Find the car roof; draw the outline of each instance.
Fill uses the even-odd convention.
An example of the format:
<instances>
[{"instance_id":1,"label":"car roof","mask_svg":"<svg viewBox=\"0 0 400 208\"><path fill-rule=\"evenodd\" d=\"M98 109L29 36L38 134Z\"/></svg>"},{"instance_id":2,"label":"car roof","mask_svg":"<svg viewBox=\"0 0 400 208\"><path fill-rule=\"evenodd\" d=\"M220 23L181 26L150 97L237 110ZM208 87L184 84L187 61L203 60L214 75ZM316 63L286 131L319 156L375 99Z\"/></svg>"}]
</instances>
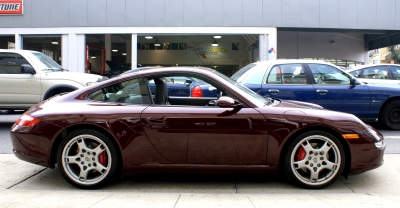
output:
<instances>
[{"instance_id":1,"label":"car roof","mask_svg":"<svg viewBox=\"0 0 400 208\"><path fill-rule=\"evenodd\" d=\"M333 66L335 66L335 65L329 62L324 61L320 60L302 59L280 59L276 60L271 60L256 62L250 64L262 65L279 64L283 64L300 63L310 63L325 64Z\"/></svg>"},{"instance_id":2,"label":"car roof","mask_svg":"<svg viewBox=\"0 0 400 208\"><path fill-rule=\"evenodd\" d=\"M400 64L392 64L386 63L388 64L374 64L360 65L349 67L344 70L348 71L352 71L361 69L370 67L379 66L400 66Z\"/></svg>"},{"instance_id":3,"label":"car roof","mask_svg":"<svg viewBox=\"0 0 400 208\"><path fill-rule=\"evenodd\" d=\"M0 52L11 52L22 53L31 52L35 52L39 53L39 51L29 50L24 50L10 49L0 49Z\"/></svg>"},{"instance_id":4,"label":"car roof","mask_svg":"<svg viewBox=\"0 0 400 208\"><path fill-rule=\"evenodd\" d=\"M120 75L124 75L140 73L153 73L172 72L187 72L191 71L196 72L207 71L211 72L215 70L214 69L203 67L182 66L172 66L170 67L144 67L132 69L125 72Z\"/></svg>"}]
</instances>

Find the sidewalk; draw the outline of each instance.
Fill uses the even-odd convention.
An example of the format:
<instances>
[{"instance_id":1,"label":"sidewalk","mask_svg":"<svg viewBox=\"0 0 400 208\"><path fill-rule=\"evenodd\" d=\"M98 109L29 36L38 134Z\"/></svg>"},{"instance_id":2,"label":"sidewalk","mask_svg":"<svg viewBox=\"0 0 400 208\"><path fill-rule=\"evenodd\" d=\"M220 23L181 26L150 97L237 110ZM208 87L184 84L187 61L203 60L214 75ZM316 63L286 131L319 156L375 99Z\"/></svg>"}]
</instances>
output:
<instances>
[{"instance_id":1,"label":"sidewalk","mask_svg":"<svg viewBox=\"0 0 400 208\"><path fill-rule=\"evenodd\" d=\"M98 190L81 190L71 186L62 178L57 169L49 169L18 160L13 154L0 154L0 207L172 207L188 207L192 208L199 207L271 207L399 207L400 201L400 154L385 154L385 163L382 167L359 175L350 176L347 180L342 178L330 187L320 190L311 190L301 189L288 182L278 179L278 177L269 175L255 176L250 175L229 177L221 176L209 176L187 175L183 178L159 175L151 176L142 175L126 177L117 183Z\"/></svg>"}]
</instances>

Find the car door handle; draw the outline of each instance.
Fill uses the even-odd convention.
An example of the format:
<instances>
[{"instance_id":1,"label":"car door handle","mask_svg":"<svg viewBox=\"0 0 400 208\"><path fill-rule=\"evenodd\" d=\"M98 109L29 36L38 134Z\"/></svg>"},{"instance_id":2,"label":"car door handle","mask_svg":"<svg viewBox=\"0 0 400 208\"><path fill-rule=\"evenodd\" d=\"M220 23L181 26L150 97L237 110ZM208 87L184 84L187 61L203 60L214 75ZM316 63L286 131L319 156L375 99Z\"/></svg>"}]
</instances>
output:
<instances>
[{"instance_id":1,"label":"car door handle","mask_svg":"<svg viewBox=\"0 0 400 208\"><path fill-rule=\"evenodd\" d=\"M279 90L275 89L270 89L269 92L272 93L279 93Z\"/></svg>"},{"instance_id":2,"label":"car door handle","mask_svg":"<svg viewBox=\"0 0 400 208\"><path fill-rule=\"evenodd\" d=\"M316 92L321 93L327 93L329 91L327 90L316 90Z\"/></svg>"}]
</instances>

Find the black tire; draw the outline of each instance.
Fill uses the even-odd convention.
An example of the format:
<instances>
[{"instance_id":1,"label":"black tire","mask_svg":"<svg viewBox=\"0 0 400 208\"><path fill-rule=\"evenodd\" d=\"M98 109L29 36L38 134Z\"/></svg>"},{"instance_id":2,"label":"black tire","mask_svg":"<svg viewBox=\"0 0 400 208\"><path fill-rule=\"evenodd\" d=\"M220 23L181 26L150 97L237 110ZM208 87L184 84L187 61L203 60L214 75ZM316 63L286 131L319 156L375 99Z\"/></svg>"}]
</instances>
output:
<instances>
[{"instance_id":1,"label":"black tire","mask_svg":"<svg viewBox=\"0 0 400 208\"><path fill-rule=\"evenodd\" d=\"M61 143L58 149L57 156L57 164L62 176L71 184L79 188L86 189L94 189L105 185L113 179L118 166L117 161L118 161L115 147L105 135L93 130L79 130L69 134Z\"/></svg>"},{"instance_id":2,"label":"black tire","mask_svg":"<svg viewBox=\"0 0 400 208\"><path fill-rule=\"evenodd\" d=\"M400 101L398 100L394 100L396 101L392 101L389 103L383 108L379 118L379 122L381 126L387 129L394 130L400 130Z\"/></svg>"},{"instance_id":3,"label":"black tire","mask_svg":"<svg viewBox=\"0 0 400 208\"><path fill-rule=\"evenodd\" d=\"M296 138L289 146L285 155L284 167L287 175L291 180L301 187L311 189L318 189L326 187L335 182L341 175L344 169L345 163L345 152L339 140L332 135L321 131L311 131L303 134Z\"/></svg>"}]
</instances>

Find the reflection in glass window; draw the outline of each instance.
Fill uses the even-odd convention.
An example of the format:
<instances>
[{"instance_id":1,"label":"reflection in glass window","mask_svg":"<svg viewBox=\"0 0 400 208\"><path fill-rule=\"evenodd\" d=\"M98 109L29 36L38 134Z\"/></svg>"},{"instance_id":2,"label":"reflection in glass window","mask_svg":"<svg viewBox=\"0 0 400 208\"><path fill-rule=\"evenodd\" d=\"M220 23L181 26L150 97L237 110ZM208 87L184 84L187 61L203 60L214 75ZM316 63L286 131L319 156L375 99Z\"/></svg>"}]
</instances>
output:
<instances>
[{"instance_id":1,"label":"reflection in glass window","mask_svg":"<svg viewBox=\"0 0 400 208\"><path fill-rule=\"evenodd\" d=\"M285 65L280 65L274 66L271 70L267 80L268 85L269 84L306 84L306 78L304 70L301 64L283 64Z\"/></svg>"},{"instance_id":2,"label":"reflection in glass window","mask_svg":"<svg viewBox=\"0 0 400 208\"><path fill-rule=\"evenodd\" d=\"M14 53L1 53L0 56L0 74L21 74L21 65L24 64L28 64L28 63L25 58L18 54Z\"/></svg>"},{"instance_id":3,"label":"reflection in glass window","mask_svg":"<svg viewBox=\"0 0 400 208\"><path fill-rule=\"evenodd\" d=\"M394 77L394 79L399 80L400 80L400 66L390 66L392 73Z\"/></svg>"},{"instance_id":4,"label":"reflection in glass window","mask_svg":"<svg viewBox=\"0 0 400 208\"><path fill-rule=\"evenodd\" d=\"M388 71L386 66L374 66L376 67L365 68L362 75L362 78L375 79L389 79L389 76Z\"/></svg>"},{"instance_id":5,"label":"reflection in glass window","mask_svg":"<svg viewBox=\"0 0 400 208\"><path fill-rule=\"evenodd\" d=\"M147 85L143 78L138 78L107 86L96 91L90 94L88 97L89 100L117 103L138 104L150 104L150 98L148 90Z\"/></svg>"},{"instance_id":6,"label":"reflection in glass window","mask_svg":"<svg viewBox=\"0 0 400 208\"><path fill-rule=\"evenodd\" d=\"M355 77L360 78L361 74L362 74L362 70L354 70L356 71L348 72Z\"/></svg>"},{"instance_id":7,"label":"reflection in glass window","mask_svg":"<svg viewBox=\"0 0 400 208\"><path fill-rule=\"evenodd\" d=\"M332 84L339 85L349 85L351 79L349 75L342 71L334 67L328 65L320 64L308 64L310 68L314 78L316 84L323 84L332 85Z\"/></svg>"}]
</instances>

